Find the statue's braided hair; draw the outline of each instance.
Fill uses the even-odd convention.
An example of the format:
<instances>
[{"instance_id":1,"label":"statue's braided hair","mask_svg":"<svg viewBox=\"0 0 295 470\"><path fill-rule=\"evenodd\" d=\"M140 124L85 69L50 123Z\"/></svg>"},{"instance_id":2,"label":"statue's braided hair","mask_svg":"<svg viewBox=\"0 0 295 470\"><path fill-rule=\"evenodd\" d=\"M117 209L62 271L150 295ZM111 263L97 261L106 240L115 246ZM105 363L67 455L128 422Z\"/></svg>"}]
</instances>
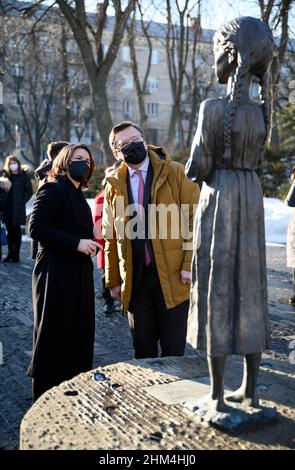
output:
<instances>
[{"instance_id":1,"label":"statue's braided hair","mask_svg":"<svg viewBox=\"0 0 295 470\"><path fill-rule=\"evenodd\" d=\"M261 86L260 95L266 131L263 147L266 142L269 130L268 83L268 76L267 69L272 59L274 44L272 33L268 25L260 20L249 17L242 17L225 24L215 35L214 42L221 45L223 49L233 55L237 58L235 74L233 78L232 85L228 98L224 120L224 153L223 158L225 166L230 167L232 159L231 150L232 127L234 119L241 97L243 82L248 73L251 73L259 78L260 88ZM255 28L253 34L249 31L249 27Z\"/></svg>"},{"instance_id":2,"label":"statue's braided hair","mask_svg":"<svg viewBox=\"0 0 295 470\"><path fill-rule=\"evenodd\" d=\"M244 78L248 73L249 69L247 64L241 63L237 68L234 77L232 85L231 91L228 97L228 102L226 108L224 120L224 153L223 157L225 165L229 167L231 160L231 140L232 126L236 111L239 104L242 90L242 86Z\"/></svg>"},{"instance_id":3,"label":"statue's braided hair","mask_svg":"<svg viewBox=\"0 0 295 470\"><path fill-rule=\"evenodd\" d=\"M268 94L268 74L266 71L260 78L260 98L262 105L263 112L266 129L266 132L264 141L263 145L265 144L268 138L269 133L270 119L269 99Z\"/></svg>"}]
</instances>

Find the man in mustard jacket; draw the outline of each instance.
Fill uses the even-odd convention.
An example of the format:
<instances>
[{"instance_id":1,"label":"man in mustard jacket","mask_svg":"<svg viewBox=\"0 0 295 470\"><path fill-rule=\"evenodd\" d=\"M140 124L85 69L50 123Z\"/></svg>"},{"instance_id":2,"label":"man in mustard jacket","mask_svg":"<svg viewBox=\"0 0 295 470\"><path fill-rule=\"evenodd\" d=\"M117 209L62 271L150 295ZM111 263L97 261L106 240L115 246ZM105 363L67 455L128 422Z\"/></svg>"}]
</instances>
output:
<instances>
[{"instance_id":1,"label":"man in mustard jacket","mask_svg":"<svg viewBox=\"0 0 295 470\"><path fill-rule=\"evenodd\" d=\"M129 324L132 335L136 358L158 357L158 342L160 342L162 356L180 356L185 353L191 270L193 218L199 196L199 187L185 176L183 165L172 160L164 149L146 144L141 128L133 123L126 121L114 127L110 134L110 145L116 159L123 161L114 176L107 178L108 183L106 187L103 220L103 232L105 240L105 273L106 285L111 291L112 296L122 302L123 312L127 312Z\"/></svg>"}]
</instances>

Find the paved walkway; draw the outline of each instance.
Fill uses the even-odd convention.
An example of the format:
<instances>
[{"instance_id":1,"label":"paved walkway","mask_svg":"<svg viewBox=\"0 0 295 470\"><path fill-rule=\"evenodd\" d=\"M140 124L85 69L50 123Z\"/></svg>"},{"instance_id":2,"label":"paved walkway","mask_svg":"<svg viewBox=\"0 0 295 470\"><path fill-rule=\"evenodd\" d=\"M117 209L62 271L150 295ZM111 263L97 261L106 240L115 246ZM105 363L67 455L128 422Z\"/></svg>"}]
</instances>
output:
<instances>
[{"instance_id":1,"label":"paved walkway","mask_svg":"<svg viewBox=\"0 0 295 470\"><path fill-rule=\"evenodd\" d=\"M3 363L0 368L0 449L17 449L19 441L19 426L23 416L31 405L31 380L25 374L31 356L33 319L31 295L31 274L34 262L29 258L29 243L23 243L21 256L22 262L18 265L0 263L0 357L3 349ZM278 246L267 248L269 295L269 307L272 323L272 333L273 341L272 350L267 352L271 357L288 362L290 351L289 347L291 339L295 336L295 309L285 303L292 291L291 270L286 268L284 247ZM94 367L99 367L104 365L132 359L133 352L126 318L119 314L106 317L102 312L102 304L99 296L100 292L99 273L95 268L96 299L96 335L94 361Z\"/></svg>"}]
</instances>

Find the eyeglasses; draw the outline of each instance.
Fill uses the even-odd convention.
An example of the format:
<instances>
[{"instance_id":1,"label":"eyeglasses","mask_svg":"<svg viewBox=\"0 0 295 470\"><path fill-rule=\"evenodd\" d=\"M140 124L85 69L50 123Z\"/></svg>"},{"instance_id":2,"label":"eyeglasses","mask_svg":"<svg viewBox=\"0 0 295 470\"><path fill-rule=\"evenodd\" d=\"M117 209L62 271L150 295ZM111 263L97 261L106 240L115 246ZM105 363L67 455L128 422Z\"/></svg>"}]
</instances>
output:
<instances>
[{"instance_id":1,"label":"eyeglasses","mask_svg":"<svg viewBox=\"0 0 295 470\"><path fill-rule=\"evenodd\" d=\"M140 136L132 138L127 141L123 142L120 144L114 146L114 150L116 151L120 151L124 148L131 144L132 143L136 143L143 142L143 140Z\"/></svg>"}]
</instances>

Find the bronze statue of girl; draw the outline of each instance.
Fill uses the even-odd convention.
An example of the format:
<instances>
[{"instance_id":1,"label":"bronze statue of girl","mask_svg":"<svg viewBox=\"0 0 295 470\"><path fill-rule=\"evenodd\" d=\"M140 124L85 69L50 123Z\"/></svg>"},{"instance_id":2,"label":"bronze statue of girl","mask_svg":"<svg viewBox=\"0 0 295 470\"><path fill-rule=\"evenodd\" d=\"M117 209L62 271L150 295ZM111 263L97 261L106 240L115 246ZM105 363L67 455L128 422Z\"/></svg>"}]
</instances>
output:
<instances>
[{"instance_id":1,"label":"bronze statue of girl","mask_svg":"<svg viewBox=\"0 0 295 470\"><path fill-rule=\"evenodd\" d=\"M192 273L191 303L189 321L189 341L198 348L207 352L211 384L211 393L208 405L217 411L226 410L223 379L226 357L233 354L244 356L244 377L240 389L225 399L245 403L251 406L257 406L256 383L262 351L269 348L270 342L268 319L263 196L259 178L269 123L267 92L268 66L272 60L274 45L272 34L267 24L253 17L242 17L226 23L214 36L215 71L218 81L223 84L227 83L229 92L226 97L206 100L201 104L197 131L192 145L191 154L186 166L186 175L203 183L196 219ZM254 77L260 81L260 100L253 100L250 94L251 84Z\"/></svg>"}]
</instances>

